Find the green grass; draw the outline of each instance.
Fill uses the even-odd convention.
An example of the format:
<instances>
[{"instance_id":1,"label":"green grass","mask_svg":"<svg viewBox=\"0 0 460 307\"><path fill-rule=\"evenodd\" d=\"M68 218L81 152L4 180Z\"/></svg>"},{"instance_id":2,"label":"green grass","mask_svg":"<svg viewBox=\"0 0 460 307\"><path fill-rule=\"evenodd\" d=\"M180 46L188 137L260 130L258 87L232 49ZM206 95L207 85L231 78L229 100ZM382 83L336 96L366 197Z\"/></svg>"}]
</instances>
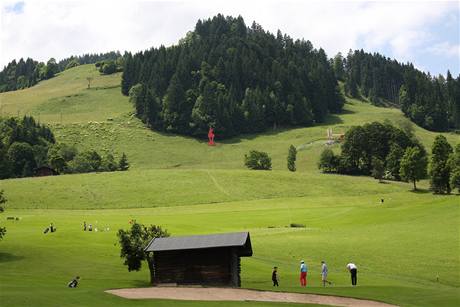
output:
<instances>
[{"instance_id":1,"label":"green grass","mask_svg":"<svg viewBox=\"0 0 460 307\"><path fill-rule=\"evenodd\" d=\"M100 75L93 65L83 65L65 71L50 80L43 81L33 87L22 90L3 93L0 94L0 116L15 116L32 115L42 122L51 123L75 123L93 121L105 121L110 118L117 117L130 111L131 107L128 102L128 98L121 95L120 82L121 73L106 76ZM91 88L87 89L87 77L92 77Z\"/></svg>"},{"instance_id":2,"label":"green grass","mask_svg":"<svg viewBox=\"0 0 460 307\"><path fill-rule=\"evenodd\" d=\"M454 306L459 297L459 282L458 237L458 198L399 192L387 197L384 206L377 205L378 201L372 196L335 196L291 198L146 209L90 210L8 210L7 215L20 216L21 220L7 223L9 233L3 242L0 256L1 284L0 298L7 306L26 305L32 301L41 306L130 304L127 300L109 297L102 290L112 288L147 286L148 276L146 270L129 274L118 257L119 249L116 245L116 229L128 227L130 218L143 223L154 223L163 225L174 235L210 233L247 230L251 233L254 252L253 258L243 258L242 277L244 288L271 289L270 276L271 266L279 266L281 281L280 291L288 291L333 294L381 300L405 306ZM305 291L298 286L297 268L299 259L305 259L310 268L309 285ZM327 260L334 286L323 289L320 285L319 272L321 259ZM349 260L359 265L359 288L349 287L349 277L344 267ZM65 283L75 274L82 276L81 288L74 292L64 287ZM104 227L111 227L109 231L93 233L81 231L82 221ZM44 235L41 230L52 220L58 228L57 233ZM291 222L306 224L306 228L288 228ZM69 198L78 198L78 195L69 194ZM59 305L54 301L60 296ZM27 290L27 296L19 295Z\"/></svg>"},{"instance_id":3,"label":"green grass","mask_svg":"<svg viewBox=\"0 0 460 307\"><path fill-rule=\"evenodd\" d=\"M380 184L371 178L321 174L315 165L324 146L327 127L332 127L335 133L344 132L350 127L368 122L389 120L396 124L407 121L398 109L376 107L354 100L348 100L343 114L329 116L327 123L314 127L277 130L258 135L246 135L223 141L218 139L218 146L210 147L202 140L151 131L132 115L132 105L120 93L120 75L102 76L90 65L84 65L64 72L52 79L25 90L0 94L0 115L32 114L52 126L58 141L76 145L80 149L95 149L103 153L127 153L132 168L126 172L68 175L53 177L16 179L0 181L8 199L7 211L0 216L0 223L8 228L7 236L0 243L0 305L11 306L222 306L295 306L291 304L224 302L130 301L103 293L105 289L147 286L148 276L146 270L128 273L119 256L119 248L116 244L116 229L127 228L130 219L163 225L174 235L211 233L248 230L252 237L254 256L242 260L243 288L272 289L270 279L271 268L278 265L281 279L280 291L322 293L373 299L406 306L455 306L460 304L460 201L459 196L435 196L427 191L428 182L422 181L418 193L410 192L411 184L394 182ZM252 149L267 151L272 158L274 171L248 171L243 168L243 155ZM305 259L310 268L309 285L305 290L298 286L297 266L300 259ZM359 267L359 287L351 289L344 265L353 260ZM297 173L286 171L287 150L290 144L298 146ZM322 259L328 262L333 287L320 288L319 268ZM414 126L414 133L429 150L436 134ZM83 220L101 227L109 226L111 231L92 233L80 231ZM81 288L72 290L64 286L76 274L82 277ZM52 220L58 228L57 233L45 235L41 232ZM452 145L460 141L459 135L444 133ZM86 89L86 76L93 76L92 90ZM289 228L290 223L304 224L307 228ZM6 220L7 215L22 217L19 221ZM380 198L385 198L385 206L379 206Z\"/></svg>"},{"instance_id":4,"label":"green grass","mask_svg":"<svg viewBox=\"0 0 460 307\"><path fill-rule=\"evenodd\" d=\"M8 207L12 209L24 208L41 209L92 209L115 208L146 208L230 202L234 201L302 197L335 197L336 192L348 197L370 197L372 203L378 203L380 197L390 197L398 193L410 193L411 184L398 182L380 184L375 180L368 177L353 177L337 175L326 175L319 173L292 173L285 171L210 170L140 170L124 172L100 173L6 180L0 181L0 188L8 192ZM427 182L418 185L426 188Z\"/></svg>"}]
</instances>

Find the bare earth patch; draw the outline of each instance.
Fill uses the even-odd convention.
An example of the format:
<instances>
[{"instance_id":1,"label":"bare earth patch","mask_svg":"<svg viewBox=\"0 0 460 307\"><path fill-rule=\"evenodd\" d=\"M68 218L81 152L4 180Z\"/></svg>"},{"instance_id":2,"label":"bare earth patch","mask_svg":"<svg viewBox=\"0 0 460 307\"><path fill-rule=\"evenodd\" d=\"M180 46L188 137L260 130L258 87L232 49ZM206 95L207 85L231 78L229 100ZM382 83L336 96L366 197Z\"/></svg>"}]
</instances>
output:
<instances>
[{"instance_id":1,"label":"bare earth patch","mask_svg":"<svg viewBox=\"0 0 460 307\"><path fill-rule=\"evenodd\" d=\"M263 291L229 288L219 288L173 287L151 287L149 288L134 288L107 290L106 292L125 298L132 299L163 299L201 301L253 301L276 302L303 303L309 303L335 306L372 307L388 307L393 305L375 301L333 296L309 294Z\"/></svg>"}]
</instances>

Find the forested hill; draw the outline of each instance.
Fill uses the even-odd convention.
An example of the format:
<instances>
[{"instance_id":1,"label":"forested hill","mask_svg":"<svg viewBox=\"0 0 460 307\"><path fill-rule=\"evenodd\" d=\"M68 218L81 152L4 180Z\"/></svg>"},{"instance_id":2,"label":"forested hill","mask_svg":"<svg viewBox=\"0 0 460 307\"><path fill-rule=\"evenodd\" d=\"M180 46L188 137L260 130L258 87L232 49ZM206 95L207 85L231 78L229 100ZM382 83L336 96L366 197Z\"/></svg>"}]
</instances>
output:
<instances>
[{"instance_id":1,"label":"forested hill","mask_svg":"<svg viewBox=\"0 0 460 307\"><path fill-rule=\"evenodd\" d=\"M322 122L327 114L341 111L344 99L340 93L333 69L324 51L315 49L309 41L294 40L278 31L276 36L264 30L260 25L253 23L251 27L247 27L242 17L235 18L218 15L211 19L198 21L193 32L189 32L176 46L155 48L134 55L128 54L125 59L122 80L122 93L129 96L135 106L137 115L148 125L160 130L190 135L204 135L212 125L221 138L247 132L259 132L278 125L297 125L306 126Z\"/></svg>"},{"instance_id":2,"label":"forested hill","mask_svg":"<svg viewBox=\"0 0 460 307\"><path fill-rule=\"evenodd\" d=\"M385 101L392 102L402 109L405 115L417 124L430 130L439 131L445 131L449 129L460 129L460 74L455 80L448 70L446 79L442 76L434 77L414 68L413 64L403 64L385 57L377 53L372 54L366 53L362 50L357 50L353 52L351 50L345 59L339 54L335 57L333 63L337 78L344 81L347 94L353 97L364 96L377 105Z\"/></svg>"}]
</instances>

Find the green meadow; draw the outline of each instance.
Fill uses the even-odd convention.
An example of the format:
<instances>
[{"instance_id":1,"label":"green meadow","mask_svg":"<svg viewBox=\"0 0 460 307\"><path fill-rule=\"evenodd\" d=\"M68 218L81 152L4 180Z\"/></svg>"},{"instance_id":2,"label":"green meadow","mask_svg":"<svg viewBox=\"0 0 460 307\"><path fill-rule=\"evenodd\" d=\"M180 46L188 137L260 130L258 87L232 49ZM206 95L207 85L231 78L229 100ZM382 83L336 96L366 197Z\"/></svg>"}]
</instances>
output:
<instances>
[{"instance_id":1,"label":"green meadow","mask_svg":"<svg viewBox=\"0 0 460 307\"><path fill-rule=\"evenodd\" d=\"M258 135L246 135L219 142L217 146L209 148L204 140L161 133L147 129L133 115L128 99L120 94L120 75L100 76L93 65L82 65L28 89L0 94L2 115L30 114L51 125L58 141L76 145L80 149L94 149L103 153L127 154L132 168L126 172L100 173L2 180L0 184L8 199L5 212L0 215L0 225L7 227L7 235L0 243L0 306L295 306L291 304L241 302L185 302L162 300L131 301L104 293L105 289L148 286L149 275L146 268L138 272L128 272L119 255L116 232L120 228L129 228L129 220L162 225L173 235L201 234L240 231L250 231L254 254L251 258L242 258L242 287L271 291L271 267L279 266L280 284L279 291L318 293L372 299L404 306L456 306L460 304L460 195L439 196L429 193L427 180L420 182L418 192L411 191L411 184L402 182L379 182L371 178L321 174L317 169L318 156L325 146L326 129L331 126L336 134L344 132L350 127L368 122L389 120L396 125L406 125L407 121L398 109L376 107L356 100L348 100L343 114L330 116L327 123L313 127L277 130ZM267 151L272 158L273 171L247 171L243 165L243 155L252 149ZM287 151L291 143L298 148L297 173L288 172L286 168ZM308 288L300 289L297 270L301 258L309 265ZM414 126L414 134L429 150L436 134ZM327 261L333 286L324 288L320 284L320 260ZM345 266L350 260L358 264L358 287L352 289ZM65 284L77 274L82 278L79 289L68 289ZM98 226L98 232L82 232L83 221ZM444 133L452 146L460 142L459 135ZM57 226L57 233L42 234L51 221ZM87 89L87 76L93 77L91 89ZM303 228L291 228L290 223L304 224ZM6 220L17 216L19 220Z\"/></svg>"}]
</instances>

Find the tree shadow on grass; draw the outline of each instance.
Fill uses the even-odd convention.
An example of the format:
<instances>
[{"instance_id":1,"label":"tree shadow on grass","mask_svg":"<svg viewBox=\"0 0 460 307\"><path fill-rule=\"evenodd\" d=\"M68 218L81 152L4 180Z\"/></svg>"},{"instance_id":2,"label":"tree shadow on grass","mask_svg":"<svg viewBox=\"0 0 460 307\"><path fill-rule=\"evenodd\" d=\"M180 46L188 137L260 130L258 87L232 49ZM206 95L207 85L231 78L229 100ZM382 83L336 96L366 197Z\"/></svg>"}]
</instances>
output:
<instances>
[{"instance_id":1,"label":"tree shadow on grass","mask_svg":"<svg viewBox=\"0 0 460 307\"><path fill-rule=\"evenodd\" d=\"M0 263L6 262L17 261L24 259L24 257L22 256L18 256L13 254L0 252Z\"/></svg>"},{"instance_id":2,"label":"tree shadow on grass","mask_svg":"<svg viewBox=\"0 0 460 307\"><path fill-rule=\"evenodd\" d=\"M417 188L417 190L413 190L413 188L410 192L417 194L427 194L431 192L431 191L427 189L423 189Z\"/></svg>"},{"instance_id":3,"label":"tree shadow on grass","mask_svg":"<svg viewBox=\"0 0 460 307\"><path fill-rule=\"evenodd\" d=\"M132 286L136 288L152 287L152 286L149 281L149 275L148 277L147 275L145 280L133 280L132 282Z\"/></svg>"}]
</instances>

